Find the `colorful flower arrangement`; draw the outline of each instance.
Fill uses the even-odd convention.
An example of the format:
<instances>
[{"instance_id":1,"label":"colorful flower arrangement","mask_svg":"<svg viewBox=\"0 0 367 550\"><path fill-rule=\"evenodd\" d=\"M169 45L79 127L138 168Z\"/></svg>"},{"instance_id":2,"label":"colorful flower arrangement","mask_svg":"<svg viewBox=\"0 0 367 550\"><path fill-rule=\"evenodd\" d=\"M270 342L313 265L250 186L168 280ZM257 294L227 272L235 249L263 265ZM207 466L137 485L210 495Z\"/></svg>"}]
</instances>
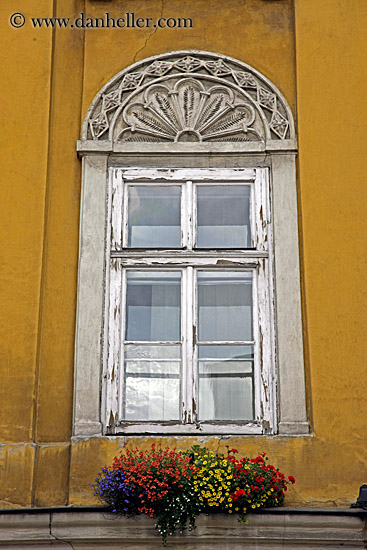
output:
<instances>
[{"instance_id":1,"label":"colorful flower arrangement","mask_svg":"<svg viewBox=\"0 0 367 550\"><path fill-rule=\"evenodd\" d=\"M265 452L254 458L236 458L237 450L227 448L227 455L211 451L205 447L194 445L188 452L152 445L150 450L140 451L138 449L121 451L120 456L115 458L111 467L102 469L95 481L94 487L96 495L111 507L112 512L129 516L145 513L156 520L156 528L162 536L162 543L166 546L167 536L173 534L177 528L182 532L188 524L189 530L195 529L195 518L201 513L210 513L216 511L239 514L239 521L245 521L248 513L264 507L278 506L282 504L288 484L296 482L293 476L287 477L269 463Z\"/></svg>"}]
</instances>

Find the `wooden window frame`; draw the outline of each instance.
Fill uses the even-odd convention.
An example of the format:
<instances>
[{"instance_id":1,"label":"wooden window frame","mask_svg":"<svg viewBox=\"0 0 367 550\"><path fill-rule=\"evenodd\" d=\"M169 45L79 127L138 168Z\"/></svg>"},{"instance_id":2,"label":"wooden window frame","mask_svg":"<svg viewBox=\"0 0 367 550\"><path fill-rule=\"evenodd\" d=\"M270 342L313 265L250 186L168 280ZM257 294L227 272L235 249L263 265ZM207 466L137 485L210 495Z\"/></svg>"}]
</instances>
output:
<instances>
[{"instance_id":1,"label":"wooden window frame","mask_svg":"<svg viewBox=\"0 0 367 550\"><path fill-rule=\"evenodd\" d=\"M275 372L272 255L272 244L269 193L269 168L242 169L220 168L214 170L202 168L137 168L110 168L109 179L108 223L106 266L108 297L106 301L104 357L102 415L105 432L113 434L130 433L197 433L255 434L274 433L276 424L275 411ZM182 414L180 422L129 422L122 420L122 346L124 330L124 310L125 272L129 270L182 270L182 282L183 304L189 304L182 310L182 340L183 381ZM254 350L255 404L255 420L250 422L199 422L196 417L197 380L195 367L197 350L196 337L196 271L205 269L212 271L251 271L253 275ZM195 193L196 185L220 185L249 185L251 189L251 217L253 248L248 249L195 250L196 206ZM128 188L132 185L182 185L181 218L183 222L181 249L156 250L152 249L127 249L127 234L128 230L127 207Z\"/></svg>"}]
</instances>

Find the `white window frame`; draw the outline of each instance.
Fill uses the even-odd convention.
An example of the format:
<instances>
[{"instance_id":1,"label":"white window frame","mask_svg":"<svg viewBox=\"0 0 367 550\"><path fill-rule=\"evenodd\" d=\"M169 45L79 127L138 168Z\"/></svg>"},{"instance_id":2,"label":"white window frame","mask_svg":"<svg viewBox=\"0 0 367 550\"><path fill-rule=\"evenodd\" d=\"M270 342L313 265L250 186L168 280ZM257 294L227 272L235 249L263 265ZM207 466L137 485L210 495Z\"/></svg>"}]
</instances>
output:
<instances>
[{"instance_id":1,"label":"white window frame","mask_svg":"<svg viewBox=\"0 0 367 550\"><path fill-rule=\"evenodd\" d=\"M201 433L252 434L273 433L276 425L274 384L275 378L274 329L271 225L269 195L269 172L268 168L242 169L221 168L214 170L195 168L180 169L135 167L126 169L109 168L109 211L107 262L106 269L108 290L105 315L104 374L102 409L103 422L106 433L196 433L199 429ZM129 422L122 420L123 386L123 346L126 282L126 270L182 270L182 369L183 377L181 422ZM196 359L197 355L196 332L196 272L204 269L212 271L251 271L253 284L254 350L254 398L255 418L254 422L198 422L196 415L197 390ZM251 219L253 248L245 249L195 250L196 209L196 185L219 185L248 185L251 190ZM184 248L160 250L127 248L128 219L127 208L129 186L166 185L182 185L181 218L183 222L181 243ZM186 223L192 217L192 224Z\"/></svg>"}]
</instances>

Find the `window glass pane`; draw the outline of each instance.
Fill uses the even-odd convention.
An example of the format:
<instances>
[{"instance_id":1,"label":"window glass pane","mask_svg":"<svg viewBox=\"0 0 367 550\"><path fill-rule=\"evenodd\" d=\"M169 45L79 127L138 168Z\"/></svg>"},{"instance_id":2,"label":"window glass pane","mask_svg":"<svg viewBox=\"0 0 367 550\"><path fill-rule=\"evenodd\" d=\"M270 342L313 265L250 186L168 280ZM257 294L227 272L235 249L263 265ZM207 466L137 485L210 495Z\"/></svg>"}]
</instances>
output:
<instances>
[{"instance_id":1,"label":"window glass pane","mask_svg":"<svg viewBox=\"0 0 367 550\"><path fill-rule=\"evenodd\" d=\"M133 341L181 341L180 322L181 314L181 272L173 272L127 271L126 323L126 340Z\"/></svg>"},{"instance_id":2,"label":"window glass pane","mask_svg":"<svg viewBox=\"0 0 367 550\"><path fill-rule=\"evenodd\" d=\"M181 198L181 190L179 186L129 186L128 209L128 247L144 247L148 248L155 247L177 248L181 246L180 208Z\"/></svg>"},{"instance_id":3,"label":"window glass pane","mask_svg":"<svg viewBox=\"0 0 367 550\"><path fill-rule=\"evenodd\" d=\"M253 398L253 386L251 378L239 377L234 377L230 378L201 378L199 385L199 419L202 421L214 421L223 420L232 421L241 420L239 421L253 420L252 404Z\"/></svg>"},{"instance_id":4,"label":"window glass pane","mask_svg":"<svg viewBox=\"0 0 367 550\"><path fill-rule=\"evenodd\" d=\"M221 375L231 373L252 374L253 366L253 346L236 346L223 344L225 345L198 345L199 375L214 374Z\"/></svg>"},{"instance_id":5,"label":"window glass pane","mask_svg":"<svg viewBox=\"0 0 367 550\"><path fill-rule=\"evenodd\" d=\"M200 420L252 420L254 416L253 391L253 346L212 345L214 346L198 345L199 397L198 416Z\"/></svg>"},{"instance_id":6,"label":"window glass pane","mask_svg":"<svg viewBox=\"0 0 367 550\"><path fill-rule=\"evenodd\" d=\"M199 341L253 341L253 314L252 291L252 272L208 272L198 271L198 335Z\"/></svg>"},{"instance_id":7,"label":"window glass pane","mask_svg":"<svg viewBox=\"0 0 367 550\"><path fill-rule=\"evenodd\" d=\"M148 421L179 420L180 414L181 357L181 345L125 345L125 419L132 421Z\"/></svg>"},{"instance_id":8,"label":"window glass pane","mask_svg":"<svg viewBox=\"0 0 367 550\"><path fill-rule=\"evenodd\" d=\"M250 208L250 185L221 185L205 186L197 185L197 248L246 248L251 247Z\"/></svg>"}]
</instances>

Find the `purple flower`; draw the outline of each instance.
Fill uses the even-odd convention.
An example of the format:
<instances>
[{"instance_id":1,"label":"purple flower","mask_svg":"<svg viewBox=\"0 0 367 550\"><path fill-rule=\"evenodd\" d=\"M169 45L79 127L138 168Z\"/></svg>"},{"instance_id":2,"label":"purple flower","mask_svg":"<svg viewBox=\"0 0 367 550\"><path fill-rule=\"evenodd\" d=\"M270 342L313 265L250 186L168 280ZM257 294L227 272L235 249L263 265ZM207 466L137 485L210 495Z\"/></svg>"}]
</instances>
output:
<instances>
[{"instance_id":1,"label":"purple flower","mask_svg":"<svg viewBox=\"0 0 367 550\"><path fill-rule=\"evenodd\" d=\"M113 512L118 513L122 513L128 515L133 515L138 512L138 508L141 504L141 499L125 482L125 476L121 470L102 468L102 471L100 472L95 480L96 484L92 485L94 489L94 495L97 496L111 507Z\"/></svg>"}]
</instances>

